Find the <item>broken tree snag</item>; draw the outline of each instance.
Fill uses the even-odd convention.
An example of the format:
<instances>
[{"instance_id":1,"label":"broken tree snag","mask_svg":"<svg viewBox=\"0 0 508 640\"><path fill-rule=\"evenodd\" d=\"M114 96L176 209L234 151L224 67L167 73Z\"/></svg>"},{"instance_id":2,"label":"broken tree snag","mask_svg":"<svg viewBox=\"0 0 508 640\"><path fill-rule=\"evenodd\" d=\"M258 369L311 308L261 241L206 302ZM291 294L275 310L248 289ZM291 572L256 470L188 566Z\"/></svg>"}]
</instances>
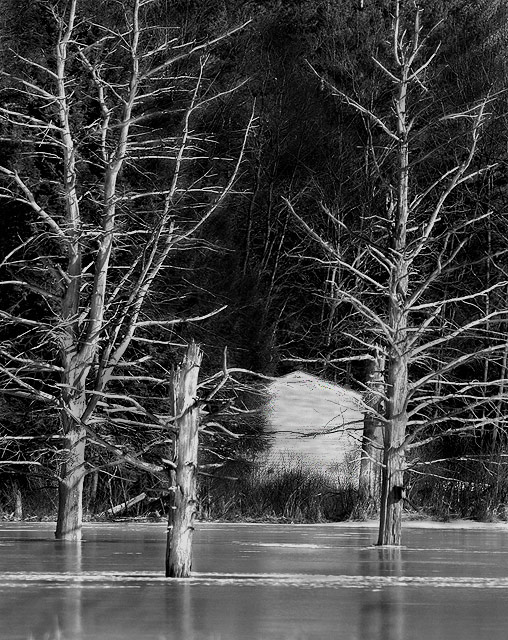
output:
<instances>
[{"instance_id":1,"label":"broken tree snag","mask_svg":"<svg viewBox=\"0 0 508 640\"><path fill-rule=\"evenodd\" d=\"M172 385L175 421L177 433L175 445L176 469L170 473L172 481L168 522L166 558L166 577L189 577L192 563L192 540L196 510L196 485L198 446L199 408L196 400L199 371L202 358L201 348L193 342L189 346L183 361L174 373Z\"/></svg>"}]
</instances>

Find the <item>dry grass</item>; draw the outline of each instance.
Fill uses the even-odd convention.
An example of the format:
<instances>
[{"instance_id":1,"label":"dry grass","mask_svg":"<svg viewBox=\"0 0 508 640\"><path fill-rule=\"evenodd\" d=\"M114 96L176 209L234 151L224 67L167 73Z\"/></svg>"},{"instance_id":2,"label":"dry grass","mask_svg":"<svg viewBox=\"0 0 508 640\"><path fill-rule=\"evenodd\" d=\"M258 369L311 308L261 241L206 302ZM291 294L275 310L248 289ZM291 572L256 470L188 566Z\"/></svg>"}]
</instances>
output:
<instances>
[{"instance_id":1,"label":"dry grass","mask_svg":"<svg viewBox=\"0 0 508 640\"><path fill-rule=\"evenodd\" d=\"M326 472L308 467L299 457L282 455L277 459L243 465L239 463L230 466L227 471L228 479L207 479L201 483L199 496L201 516L210 519L276 521L302 523L346 520L351 515L356 499L356 491L353 476L349 477L343 472ZM236 480L230 479L232 475L237 476Z\"/></svg>"}]
</instances>

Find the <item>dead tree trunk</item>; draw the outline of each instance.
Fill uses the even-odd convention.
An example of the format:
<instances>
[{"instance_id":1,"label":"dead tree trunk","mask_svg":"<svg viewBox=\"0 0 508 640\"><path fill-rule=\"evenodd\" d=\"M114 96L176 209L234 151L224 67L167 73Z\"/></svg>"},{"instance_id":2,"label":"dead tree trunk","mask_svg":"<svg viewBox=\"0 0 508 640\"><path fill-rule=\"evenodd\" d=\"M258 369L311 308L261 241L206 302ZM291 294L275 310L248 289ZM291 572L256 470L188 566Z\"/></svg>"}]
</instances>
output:
<instances>
[{"instance_id":1,"label":"dead tree trunk","mask_svg":"<svg viewBox=\"0 0 508 640\"><path fill-rule=\"evenodd\" d=\"M13 519L17 521L23 520L23 507L22 494L17 480L14 478L13 485L14 510Z\"/></svg>"},{"instance_id":2,"label":"dead tree trunk","mask_svg":"<svg viewBox=\"0 0 508 640\"><path fill-rule=\"evenodd\" d=\"M82 506L83 488L85 473L85 454L86 432L84 426L71 425L65 438L68 451L59 482L59 503L57 523L55 535L56 539L75 541L81 540L81 531L83 510Z\"/></svg>"},{"instance_id":3,"label":"dead tree trunk","mask_svg":"<svg viewBox=\"0 0 508 640\"><path fill-rule=\"evenodd\" d=\"M393 241L394 267L390 280L389 325L392 336L389 346L389 354L387 368L387 420L384 431L384 449L382 485L381 512L378 545L400 545L401 529L403 476L405 463L404 442L406 435L408 417L407 413L408 391L408 312L406 306L409 264L405 255L406 249L406 231L408 216L408 149L405 124L401 117L399 124L400 146L399 189ZM405 113L405 94L406 86L405 81L401 86L401 91L397 105L400 113Z\"/></svg>"},{"instance_id":4,"label":"dead tree trunk","mask_svg":"<svg viewBox=\"0 0 508 640\"><path fill-rule=\"evenodd\" d=\"M89 492L87 506L87 510L88 514L94 514L96 509L97 495L98 487L99 473L96 469L91 475L91 478L89 488Z\"/></svg>"},{"instance_id":5,"label":"dead tree trunk","mask_svg":"<svg viewBox=\"0 0 508 640\"><path fill-rule=\"evenodd\" d=\"M63 395L64 411L61 418L63 431L65 435L65 460L60 469L59 478L59 501L57 523L55 534L56 539L75 541L81 540L81 531L83 512L83 491L85 472L86 427L81 419L85 410L86 400L84 393L70 393L66 391ZM70 389L75 389L76 385L74 377L64 378Z\"/></svg>"},{"instance_id":6,"label":"dead tree trunk","mask_svg":"<svg viewBox=\"0 0 508 640\"><path fill-rule=\"evenodd\" d=\"M367 518L376 514L379 507L383 443L382 432L382 424L378 416L383 413L383 398L385 391L384 373L385 367L385 358L382 352L378 349L373 360L369 362L369 369L367 375L367 395L365 399L366 405L372 410L365 415L362 443L362 451L360 464L358 502L356 517Z\"/></svg>"},{"instance_id":7,"label":"dead tree trunk","mask_svg":"<svg viewBox=\"0 0 508 640\"><path fill-rule=\"evenodd\" d=\"M398 419L391 424L390 435L385 438L385 446L383 459L382 480L382 492L381 497L378 545L400 545L403 501L404 494L403 481L405 461L405 454L401 445L390 444L403 439L404 423Z\"/></svg>"},{"instance_id":8,"label":"dead tree trunk","mask_svg":"<svg viewBox=\"0 0 508 640\"><path fill-rule=\"evenodd\" d=\"M199 406L196 402L198 379L202 353L198 345L191 343L182 363L173 376L173 388L175 424L177 431L175 447L175 459L176 467L172 474L171 501L168 518L166 561L166 577L189 577L192 564L192 540L196 510L196 483L198 448Z\"/></svg>"},{"instance_id":9,"label":"dead tree trunk","mask_svg":"<svg viewBox=\"0 0 508 640\"><path fill-rule=\"evenodd\" d=\"M102 512L99 516L105 517L110 516L115 516L129 509L133 506L146 499L146 493L142 491L142 493L129 500L127 500L106 510Z\"/></svg>"}]
</instances>

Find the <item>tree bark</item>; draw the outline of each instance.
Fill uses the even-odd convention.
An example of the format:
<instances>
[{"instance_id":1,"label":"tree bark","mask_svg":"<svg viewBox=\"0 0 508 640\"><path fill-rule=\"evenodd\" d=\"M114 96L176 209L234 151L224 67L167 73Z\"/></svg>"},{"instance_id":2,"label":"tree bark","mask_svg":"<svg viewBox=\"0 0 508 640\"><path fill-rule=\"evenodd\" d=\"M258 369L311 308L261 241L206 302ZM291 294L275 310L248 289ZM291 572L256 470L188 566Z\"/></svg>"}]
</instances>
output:
<instances>
[{"instance_id":1,"label":"tree bark","mask_svg":"<svg viewBox=\"0 0 508 640\"><path fill-rule=\"evenodd\" d=\"M192 565L192 541L196 511L196 480L198 457L199 406L196 402L198 377L202 356L201 349L194 343L190 343L182 364L176 371L173 378L174 414L177 418L175 422L178 433L175 446L176 469L172 473L171 501L168 518L166 561L166 577L189 577Z\"/></svg>"},{"instance_id":2,"label":"tree bark","mask_svg":"<svg viewBox=\"0 0 508 640\"><path fill-rule=\"evenodd\" d=\"M388 352L387 383L387 421L385 425L384 438L382 489L378 545L399 545L401 540L401 523L403 499L403 478L405 453L403 447L407 427L408 379L408 313L407 302L409 279L409 260L407 252L407 228L410 211L409 188L409 131L407 107L407 98L411 68L411 58L400 52L396 57L400 70L395 108L397 117L398 165L395 206L393 207L392 266L389 282L388 311L388 325L391 333ZM417 9L413 47L417 47L419 31L419 14ZM396 33L398 32L400 6L397 2ZM398 41L396 36L395 45L402 52L402 40Z\"/></svg>"},{"instance_id":3,"label":"tree bark","mask_svg":"<svg viewBox=\"0 0 508 640\"><path fill-rule=\"evenodd\" d=\"M89 493L87 505L87 510L88 514L94 514L96 510L97 495L98 487L99 473L96 469L91 475L91 480L89 489Z\"/></svg>"},{"instance_id":4,"label":"tree bark","mask_svg":"<svg viewBox=\"0 0 508 640\"><path fill-rule=\"evenodd\" d=\"M75 541L81 540L82 517L83 507L83 488L85 473L85 457L86 431L83 425L77 424L69 417L65 415L64 422L65 439L67 450L67 457L62 469L59 482L59 504L56 530L55 535L56 539Z\"/></svg>"},{"instance_id":5,"label":"tree bark","mask_svg":"<svg viewBox=\"0 0 508 640\"><path fill-rule=\"evenodd\" d=\"M402 512L404 492L403 485L404 453L400 447L386 447L384 453L383 459L382 482L382 490L380 510L380 521L379 528L378 545L400 545L401 537L401 528Z\"/></svg>"},{"instance_id":6,"label":"tree bark","mask_svg":"<svg viewBox=\"0 0 508 640\"><path fill-rule=\"evenodd\" d=\"M23 519L23 507L22 494L17 480L14 478L13 485L14 511L14 520L19 521Z\"/></svg>"},{"instance_id":7,"label":"tree bark","mask_svg":"<svg viewBox=\"0 0 508 640\"><path fill-rule=\"evenodd\" d=\"M378 511L380 494L383 441L382 434L382 424L375 414L380 414L383 410L383 396L385 392L385 358L381 351L377 348L374 360L370 361L366 381L368 389L366 403L374 412L365 414L362 444L362 452L360 464L358 502L356 517L367 518L375 515Z\"/></svg>"},{"instance_id":8,"label":"tree bark","mask_svg":"<svg viewBox=\"0 0 508 640\"><path fill-rule=\"evenodd\" d=\"M403 498L403 477L405 465L405 456L404 443L407 428L408 376L407 343L407 312L404 308L405 295L407 291L407 264L402 260L393 278L398 294L391 296L390 311L390 325L393 329L394 341L390 348L390 353L387 371L387 420L384 431L384 442L381 503L378 545L399 545L401 538L401 522Z\"/></svg>"}]
</instances>

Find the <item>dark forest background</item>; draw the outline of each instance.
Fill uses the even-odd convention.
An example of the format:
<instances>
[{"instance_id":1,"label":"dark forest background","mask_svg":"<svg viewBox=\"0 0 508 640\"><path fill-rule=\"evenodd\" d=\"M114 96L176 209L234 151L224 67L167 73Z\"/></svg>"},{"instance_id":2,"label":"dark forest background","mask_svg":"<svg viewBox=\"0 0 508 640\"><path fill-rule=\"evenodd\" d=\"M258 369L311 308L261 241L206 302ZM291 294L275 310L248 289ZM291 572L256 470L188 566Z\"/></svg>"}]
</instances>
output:
<instances>
[{"instance_id":1,"label":"dark forest background","mask_svg":"<svg viewBox=\"0 0 508 640\"><path fill-rule=\"evenodd\" d=\"M364 393L369 371L365 356L375 344L371 325L338 290L355 286L353 273L323 258L322 249L291 209L350 263L366 238L384 252L390 230L376 223L387 211L396 164L383 131L330 88L334 87L388 120L394 108L392 85L375 61L389 59L394 4L386 0L161 1L154 3L154 16L160 25L177 29L183 41L206 42L251 19L251 23L210 49L206 73L207 92L225 93L200 112L194 128L213 143L186 178L189 184L211 168L211 159L237 157L252 112L255 119L232 192L175 256L153 289L144 317L160 319L201 317L222 306L226 309L200 322L182 322L151 336L171 344L138 344L138 356L152 356L144 374L170 370L181 360L183 346L192 339L203 345L203 378L220 371L227 347L228 365L275 377L300 369ZM472 168L493 167L458 188L442 220L443 227L469 215L490 214L471 228L465 249L458 253L453 271L435 286L455 303L446 311L449 327L472 313L466 293L492 283L497 288L474 304L489 308L506 306L506 281L508 111L506 84L508 57L508 7L496 0L427 0L422 7L427 56L440 45L419 97L411 159L414 193L423 192L465 150L468 120L446 121L446 114L463 113L483 100L489 102ZM253 380L231 389L213 410L228 430L247 436L236 440L205 435L203 461L228 458L226 466L201 478L201 512L208 517L276 517L303 520L347 517L355 510L355 464L335 484L296 465L271 479L253 467L253 455L265 446L262 417L228 412L228 401L247 411L260 402ZM440 516L503 517L508 487L503 464L506 441L503 428L484 427L454 438L444 436L417 453L427 466L411 477L409 494L413 511L425 510ZM12 74L24 71L21 57L50 61L54 27L44 1L1 0L0 102L5 108L23 110L37 117L39 107L12 84ZM46 441L2 441L2 503L3 515L51 515L55 509L54 482L46 467L54 470L61 459ZM88 475L85 502L91 515L147 490L152 501L134 513L163 513L161 481L128 467ZM41 201L52 201L51 179L59 172L55 161L32 157L19 133L3 118L0 122L0 165L28 172ZM2 436L57 433L57 416L37 402L12 393L10 378L2 376L5 393L0 408ZM1 205L0 254L5 257L34 229L34 214L23 204L4 196ZM3 260L2 310L38 320L47 316L46 304L37 294L13 284L12 265ZM455 372L454 381L506 379L506 353L495 360L474 359ZM179 124L178 96L153 101L150 127L169 133ZM111 3L92 2L96 22L116 24ZM77 118L84 133L98 106L84 98ZM483 349L487 334L462 335L464 353ZM164 394L141 381L135 392L158 404ZM267 504L275 496L293 495L299 489L300 505ZM17 330L6 319L1 330L5 344L19 340ZM47 465L41 472L13 464L31 458ZM142 180L134 169L121 176L127 189ZM155 176L168 170L163 161L153 160L148 170ZM506 336L506 317L488 330ZM228 174L224 164L213 164L214 180ZM201 203L186 204L185 216L192 217ZM505 404L497 402L495 410L504 415ZM124 440L139 445L132 432ZM316 508L316 494L324 497Z\"/></svg>"}]
</instances>

